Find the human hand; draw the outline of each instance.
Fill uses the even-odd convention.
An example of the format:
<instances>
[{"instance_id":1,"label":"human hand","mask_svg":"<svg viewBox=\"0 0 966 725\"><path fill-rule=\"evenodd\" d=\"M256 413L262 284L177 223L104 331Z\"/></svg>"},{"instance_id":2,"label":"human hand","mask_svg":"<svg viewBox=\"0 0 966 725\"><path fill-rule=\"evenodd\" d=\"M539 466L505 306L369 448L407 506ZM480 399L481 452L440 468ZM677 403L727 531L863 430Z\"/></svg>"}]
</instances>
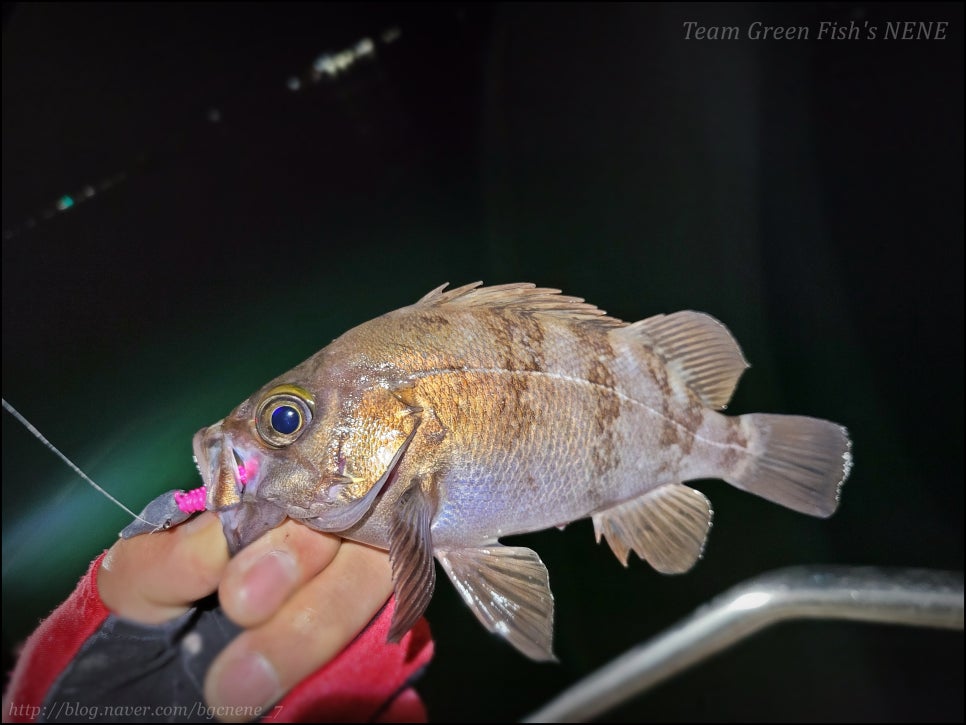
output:
<instances>
[{"instance_id":1,"label":"human hand","mask_svg":"<svg viewBox=\"0 0 966 725\"><path fill-rule=\"evenodd\" d=\"M205 512L193 520L167 531L117 541L103 561L97 581L101 599L110 610L124 618L155 625L180 615L200 599L217 590L224 613L246 630L218 655L205 678L205 697L210 707L262 707L272 703L321 666L336 656L367 624L393 593L388 553L317 532L290 520L267 533L230 559L218 517Z\"/></svg>"}]
</instances>

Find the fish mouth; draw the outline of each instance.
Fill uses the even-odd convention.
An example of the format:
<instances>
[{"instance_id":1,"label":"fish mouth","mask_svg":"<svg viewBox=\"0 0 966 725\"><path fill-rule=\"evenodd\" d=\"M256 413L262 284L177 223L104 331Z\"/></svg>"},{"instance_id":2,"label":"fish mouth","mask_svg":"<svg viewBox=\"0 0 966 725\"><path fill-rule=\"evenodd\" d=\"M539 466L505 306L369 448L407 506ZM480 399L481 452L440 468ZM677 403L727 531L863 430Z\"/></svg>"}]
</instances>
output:
<instances>
[{"instance_id":1,"label":"fish mouth","mask_svg":"<svg viewBox=\"0 0 966 725\"><path fill-rule=\"evenodd\" d=\"M258 498L257 491L261 459L257 452L235 449L230 435L224 431L220 422L202 429L194 435L192 443L196 463L206 488L206 508L218 513L231 556L233 556L250 543L281 523L286 518L286 511L272 503Z\"/></svg>"},{"instance_id":2,"label":"fish mouth","mask_svg":"<svg viewBox=\"0 0 966 725\"><path fill-rule=\"evenodd\" d=\"M220 421L213 425L199 430L193 437L192 444L196 464L207 492L207 509L220 510L241 502L242 493L249 477L245 458L231 445L230 438L223 432Z\"/></svg>"},{"instance_id":3,"label":"fish mouth","mask_svg":"<svg viewBox=\"0 0 966 725\"><path fill-rule=\"evenodd\" d=\"M205 487L208 488L212 477L211 475L209 462L208 449L205 443L205 434L209 428L202 428L194 434L192 441L192 445L194 461Z\"/></svg>"}]
</instances>

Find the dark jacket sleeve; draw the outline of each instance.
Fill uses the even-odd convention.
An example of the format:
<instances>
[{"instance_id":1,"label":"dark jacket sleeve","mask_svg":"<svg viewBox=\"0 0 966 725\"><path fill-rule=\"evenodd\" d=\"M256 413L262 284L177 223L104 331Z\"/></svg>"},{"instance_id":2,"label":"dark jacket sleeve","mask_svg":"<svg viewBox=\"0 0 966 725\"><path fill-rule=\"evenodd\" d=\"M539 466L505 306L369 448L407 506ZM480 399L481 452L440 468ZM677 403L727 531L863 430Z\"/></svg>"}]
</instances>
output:
<instances>
[{"instance_id":1,"label":"dark jacket sleeve","mask_svg":"<svg viewBox=\"0 0 966 725\"><path fill-rule=\"evenodd\" d=\"M241 631L222 614L214 599L203 602L177 619L158 626L141 625L113 616L100 600L95 581L103 555L94 561L69 598L45 619L24 645L4 696L3 719L10 722L135 722L212 722L220 715L206 706L202 694L204 675L215 656ZM424 722L427 713L411 685L432 658L433 646L427 622L421 620L397 646L385 643L395 603L392 598L365 630L334 659L293 688L280 702L262 712L250 712L251 718L269 722L377 721Z\"/></svg>"}]
</instances>

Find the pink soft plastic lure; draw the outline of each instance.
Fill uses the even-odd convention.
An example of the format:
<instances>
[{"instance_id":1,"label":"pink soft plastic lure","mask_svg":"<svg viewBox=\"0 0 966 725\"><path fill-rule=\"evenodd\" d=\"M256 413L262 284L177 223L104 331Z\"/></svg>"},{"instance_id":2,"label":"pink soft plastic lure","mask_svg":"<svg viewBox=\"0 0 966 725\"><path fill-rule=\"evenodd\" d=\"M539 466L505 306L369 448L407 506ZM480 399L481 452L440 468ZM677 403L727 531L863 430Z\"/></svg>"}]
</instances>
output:
<instances>
[{"instance_id":1,"label":"pink soft plastic lure","mask_svg":"<svg viewBox=\"0 0 966 725\"><path fill-rule=\"evenodd\" d=\"M204 511L206 507L206 488L202 486L186 492L181 491L177 491L173 494L175 503L180 511L188 515L198 512Z\"/></svg>"}]
</instances>

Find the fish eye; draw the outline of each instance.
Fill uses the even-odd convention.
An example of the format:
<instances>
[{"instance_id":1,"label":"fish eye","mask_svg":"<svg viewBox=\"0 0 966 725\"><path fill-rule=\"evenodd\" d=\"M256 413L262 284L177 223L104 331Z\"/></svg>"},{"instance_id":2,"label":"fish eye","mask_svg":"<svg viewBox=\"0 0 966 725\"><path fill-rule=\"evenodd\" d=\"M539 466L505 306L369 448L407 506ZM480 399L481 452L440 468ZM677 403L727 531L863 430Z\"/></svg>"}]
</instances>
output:
<instances>
[{"instance_id":1,"label":"fish eye","mask_svg":"<svg viewBox=\"0 0 966 725\"><path fill-rule=\"evenodd\" d=\"M299 429L302 424L302 416L298 409L293 406L287 404L276 407L271 416L271 426L277 432L284 435L290 435Z\"/></svg>"},{"instance_id":2,"label":"fish eye","mask_svg":"<svg viewBox=\"0 0 966 725\"><path fill-rule=\"evenodd\" d=\"M314 397L307 391L295 385L282 385L269 390L256 407L255 424L258 434L266 444L274 448L281 448L291 444L300 437L312 419L314 411Z\"/></svg>"}]
</instances>

